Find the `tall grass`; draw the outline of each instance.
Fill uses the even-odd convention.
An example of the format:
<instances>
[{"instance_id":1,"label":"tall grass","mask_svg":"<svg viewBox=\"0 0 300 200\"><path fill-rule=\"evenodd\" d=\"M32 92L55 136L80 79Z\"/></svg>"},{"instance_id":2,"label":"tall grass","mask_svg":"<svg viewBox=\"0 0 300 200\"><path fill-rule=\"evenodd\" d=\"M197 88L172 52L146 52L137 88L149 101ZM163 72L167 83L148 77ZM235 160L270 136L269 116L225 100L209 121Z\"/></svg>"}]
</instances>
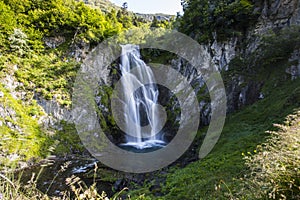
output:
<instances>
[{"instance_id":1,"label":"tall grass","mask_svg":"<svg viewBox=\"0 0 300 200\"><path fill-rule=\"evenodd\" d=\"M96 179L95 178L98 167L95 163L93 184L90 186L86 185L83 180L78 177L73 175L65 180L67 185L69 186L70 190L61 192L59 197L55 196L51 196L47 194L47 193L54 183L58 175L65 171L68 166L68 163L65 163L57 173L54 177L47 189L46 194L42 193L38 188L37 182L43 169L42 167L38 174L32 174L31 178L25 185L21 181L22 174L16 178L13 172L5 173L7 174L0 173L0 200L51 200L86 200L116 200L121 199L120 197L127 188L125 188L110 198L107 195L104 191L98 191ZM130 199L129 195L127 198Z\"/></svg>"},{"instance_id":2,"label":"tall grass","mask_svg":"<svg viewBox=\"0 0 300 200\"><path fill-rule=\"evenodd\" d=\"M281 200L290 199L300 199L300 111L298 111L293 114L288 116L284 124L274 124L280 130L274 131L267 131L270 135L269 139L264 144L258 145L253 155L245 156L246 164L249 167L250 171L249 175L243 181L246 189L241 191L238 195L241 196L247 196L256 199L260 199L264 198L269 199L283 199Z\"/></svg>"}]
</instances>

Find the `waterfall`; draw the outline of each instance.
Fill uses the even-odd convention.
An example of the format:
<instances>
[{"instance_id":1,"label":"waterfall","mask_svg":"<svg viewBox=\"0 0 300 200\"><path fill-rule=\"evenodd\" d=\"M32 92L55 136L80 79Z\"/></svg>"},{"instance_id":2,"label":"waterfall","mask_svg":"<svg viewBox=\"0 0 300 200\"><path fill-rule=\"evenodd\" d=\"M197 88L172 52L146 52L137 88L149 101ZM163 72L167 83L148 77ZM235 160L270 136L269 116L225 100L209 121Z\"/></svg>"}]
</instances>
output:
<instances>
[{"instance_id":1,"label":"waterfall","mask_svg":"<svg viewBox=\"0 0 300 200\"><path fill-rule=\"evenodd\" d=\"M156 84L142 84L145 83L155 83L155 79L151 68L147 66L140 56L139 47L136 45L126 44L128 45L122 45L122 54L120 67L123 79L122 86L124 93L131 91L135 92L131 95L125 95L125 100L127 103L123 105L128 108L128 112L124 114L126 125L126 143L121 145L128 146L132 146L139 149L149 148L155 146L163 146L164 142L161 138L161 134L158 132L161 130L162 126L159 115L158 104L158 98L159 92ZM149 124L150 130L146 131L140 128ZM132 126L129 122L131 120L139 126ZM131 73L133 69L135 69L135 73ZM138 86L138 89L134 91L134 89Z\"/></svg>"}]
</instances>

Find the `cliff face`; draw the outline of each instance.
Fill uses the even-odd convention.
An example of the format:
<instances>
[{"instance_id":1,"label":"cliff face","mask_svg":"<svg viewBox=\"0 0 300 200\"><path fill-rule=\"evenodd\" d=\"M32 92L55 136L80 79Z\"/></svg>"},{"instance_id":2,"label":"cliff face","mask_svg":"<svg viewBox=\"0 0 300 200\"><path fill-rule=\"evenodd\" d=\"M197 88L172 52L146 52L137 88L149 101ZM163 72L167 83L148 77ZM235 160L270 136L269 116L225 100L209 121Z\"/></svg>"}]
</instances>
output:
<instances>
[{"instance_id":1,"label":"cliff face","mask_svg":"<svg viewBox=\"0 0 300 200\"><path fill-rule=\"evenodd\" d=\"M275 0L271 1L265 0L260 2L260 6L257 8L260 9L261 14L256 29L256 33L264 33L270 29L279 28L286 27L284 26L296 25L300 24L300 12L299 5L300 1L298 0Z\"/></svg>"},{"instance_id":2,"label":"cliff face","mask_svg":"<svg viewBox=\"0 0 300 200\"><path fill-rule=\"evenodd\" d=\"M251 80L245 72L231 74L229 65L236 67L231 62L234 58L241 57L246 58L252 54L257 50L261 40L261 36L268 33L268 31L277 31L284 28L300 24L300 13L299 0L283 0L269 1L265 0L263 1L257 1L255 11L260 13L257 24L254 27L250 28L246 34L242 36L229 38L225 41L219 42L215 34L214 39L210 44L204 45L204 52L201 53L202 57L206 57L207 63L212 63L213 67L223 73L227 96L227 112L230 113L242 108L243 106L252 104L260 99L264 98L264 93L261 91L264 84L264 80L255 78L259 72L255 72L254 68L252 73L257 73ZM188 63L181 59L175 60L172 61L173 67L182 73L187 77L194 77L189 81L192 82L203 79L200 74L194 73L193 67ZM292 79L297 78L300 74L299 51L297 49L290 57L289 61L293 61L294 64L286 68L285 72L288 77ZM200 100L201 114L201 121L203 125L207 125L210 120L210 113L211 107L210 102L204 100ZM200 88L205 87L204 83L200 83L195 90L200 90ZM206 96L208 92L206 89L202 96ZM200 73L200 68L195 70Z\"/></svg>"},{"instance_id":3,"label":"cliff face","mask_svg":"<svg viewBox=\"0 0 300 200\"><path fill-rule=\"evenodd\" d=\"M300 15L299 0L283 0L269 1L266 0L262 1L256 1L255 6L256 6L255 11L260 13L257 24L253 27L249 29L245 36L229 38L225 41L220 42L215 38L209 45L203 45L203 50L202 55L205 59L207 64L212 63L213 67L226 74L230 69L229 65L232 60L237 57L246 57L257 50L260 40L260 36L267 33L271 30L278 30L282 28L300 24ZM235 111L245 106L253 103L260 99L264 98L264 94L262 91L262 87L265 81L250 79L243 73L237 73L223 78L227 80L225 85L227 96L227 112L230 113ZM198 91L205 86L200 73L195 73L193 72L196 70L185 61L181 59L173 59L171 62L174 69L178 70L187 77L190 77L190 83L194 83L197 82L196 91ZM300 74L300 60L298 51L295 51L290 59L294 64L288 67L285 72L285 73L293 79L298 77ZM201 121L203 125L207 125L210 120L210 114L211 106L209 101L205 100L199 100L201 111ZM58 114L63 111L58 112L59 109L56 105L53 111L46 104L43 100L40 100L41 105L46 109L48 113L55 113L54 116L58 116L62 119L64 114ZM101 74L103 80L111 80L110 73L106 70L107 72ZM204 90L205 92L201 95L208 95L208 90ZM79 55L80 49L78 49L74 52ZM200 69L196 69L197 72L201 71ZM77 56L79 60L81 60L80 56ZM241 43L246 44L242 47ZM103 108L103 105L99 106Z\"/></svg>"},{"instance_id":4,"label":"cliff face","mask_svg":"<svg viewBox=\"0 0 300 200\"><path fill-rule=\"evenodd\" d=\"M257 0L255 3L255 12L261 13L255 26L250 28L245 35L233 37L221 42L216 39L217 37L208 44L203 46L201 54L203 58L203 65L211 65L222 72L226 88L227 98L227 113L233 112L245 106L253 103L266 96L262 90L264 83L263 78L257 78L258 72L253 69L246 69L252 71L252 75L251 79L242 69L239 70L243 72L231 73L233 66L232 60L239 57L246 58L257 50L261 40L260 35L268 33L269 29L277 31L282 28L300 24L300 0L276 0L272 1L264 0ZM199 68L194 68L182 59L172 59L170 62L174 69L189 77L189 82L195 86L195 90L200 95L199 104L201 111L200 115L202 125L207 125L210 120L211 105L208 99L200 96L208 96L208 91L202 88L205 88L205 84L201 76ZM40 117L39 123L43 124L47 127L54 127L56 130L62 128L54 124L62 120L72 122L72 114L54 101L46 101L38 95L34 95L34 98L48 115ZM300 61L299 50L295 49L289 59L290 64L286 67L282 74L290 79L294 79L300 76ZM6 78L2 79L3 83L11 91L13 98L25 101L26 92L15 92L15 88L24 86L20 83L13 79L14 70L18 70L12 67L12 71ZM73 45L69 52L79 62L85 58L89 52L90 46L84 43ZM100 85L110 85L116 77L112 75L117 67L104 69L98 74L103 81ZM55 49L63 43L65 38L57 37L43 39L47 47ZM15 114L9 106L5 107L0 104L0 110L2 110L0 117L4 119L10 117L14 122ZM21 127L13 124L7 120L3 120L0 125L4 125L18 132ZM101 94L95 98L101 110L105 112L109 109L101 102ZM97 1L89 1L85 3L92 2L94 6L98 6ZM0 93L0 101L3 97L9 94ZM145 15L146 18L154 15ZM171 16L169 16L161 15L167 18Z\"/></svg>"},{"instance_id":5,"label":"cliff face","mask_svg":"<svg viewBox=\"0 0 300 200\"><path fill-rule=\"evenodd\" d=\"M256 48L259 42L259 34L265 34L269 31L300 24L300 0L278 0L272 1L264 0L262 1L257 1L256 6L255 12L261 13L258 20L257 24L253 28L249 29L246 35L242 40L247 40L248 45L246 49L238 49L237 43L243 42L239 37L230 38L224 42L219 42L215 39L210 45L207 45L207 48L216 67L217 67L221 70L228 70L228 65L231 60L238 54L242 53L246 51L246 53L253 52Z\"/></svg>"}]
</instances>

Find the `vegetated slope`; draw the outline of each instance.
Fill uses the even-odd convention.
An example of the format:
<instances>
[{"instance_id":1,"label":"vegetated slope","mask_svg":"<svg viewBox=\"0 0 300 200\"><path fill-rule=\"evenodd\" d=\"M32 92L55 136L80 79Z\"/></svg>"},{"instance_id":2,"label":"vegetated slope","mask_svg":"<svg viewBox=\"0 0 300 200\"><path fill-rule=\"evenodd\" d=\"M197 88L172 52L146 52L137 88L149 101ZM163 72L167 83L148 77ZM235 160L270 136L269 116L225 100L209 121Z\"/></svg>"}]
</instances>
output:
<instances>
[{"instance_id":1,"label":"vegetated slope","mask_svg":"<svg viewBox=\"0 0 300 200\"><path fill-rule=\"evenodd\" d=\"M295 90L299 92L300 84L299 79L292 83L290 82L282 85L271 92L270 96L250 106L235 114L228 116L227 120L220 139L213 151L204 159L191 164L183 169L177 169L174 173L170 173L167 177L166 185L162 189L166 194L165 199L226 199L230 198L251 199L255 199L256 193L263 193L264 187L258 187L248 191L243 182L248 180L244 178L248 173L248 167L243 159L243 154L250 155L255 153L258 145L262 143L270 135L264 131L272 129L272 123L282 123L287 115L294 112L293 110L299 103L290 100L294 98L300 98L300 94L294 94ZM270 177L265 183L272 186L268 188L271 192L273 184ZM284 180L286 178L279 170L278 174ZM294 193L299 192L299 188L294 188ZM296 173L292 179L297 179ZM265 194L262 198L268 198ZM248 193L240 192L244 190ZM300 135L294 135L299 138ZM296 145L298 141L294 141ZM280 143L285 141L278 141Z\"/></svg>"},{"instance_id":2,"label":"vegetated slope","mask_svg":"<svg viewBox=\"0 0 300 200\"><path fill-rule=\"evenodd\" d=\"M280 130L267 132L271 135L266 142L261 145L257 146L257 151L254 152L254 155L250 155L246 157L246 164L250 169L250 173L243 179L245 187L237 193L247 197L256 198L262 198L266 196L275 199L300 199L300 172L299 168L300 164L300 111L299 110L288 116L283 124L274 124Z\"/></svg>"},{"instance_id":3,"label":"vegetated slope","mask_svg":"<svg viewBox=\"0 0 300 200\"><path fill-rule=\"evenodd\" d=\"M71 103L70 97L72 90L72 84L81 61L90 49L105 39L134 26L134 19L126 10L122 10L118 13L113 9L105 14L99 9L95 9L82 3L71 0L35 1L26 0L22 1L0 0L0 77L1 81L0 92L0 131L0 155L1 165L9 165L10 161L27 160L33 157L38 157L46 155L49 149L56 148L59 152L64 154L77 150L79 139L74 138L75 131L73 127L64 123L60 124L57 119L44 113L36 103L42 99L59 103L55 105L59 110L59 106L69 107ZM56 134L57 130L67 128Z\"/></svg>"},{"instance_id":4,"label":"vegetated slope","mask_svg":"<svg viewBox=\"0 0 300 200\"><path fill-rule=\"evenodd\" d=\"M158 187L156 181L149 181L144 187L130 193L137 197L143 194L149 199L258 199L268 199L270 193L278 198L297 199L299 192L299 176L297 164L299 164L300 156L298 152L300 135L298 131L300 123L291 121L293 132L291 137L284 137L286 133L278 132L278 139L266 139L275 137L267 130L276 130L272 124L283 124L287 115L300 111L300 78L292 79L291 75L286 73L286 69L293 64L289 60L293 47L298 48L300 43L299 32L299 27L285 29L273 35L264 36L259 49L250 56L244 60L242 65L237 65L237 60L229 70L223 73L225 83L235 73L247 73L252 80L263 81L264 85L262 89L264 96L252 105L245 106L239 111L228 115L221 137L211 153L203 159L192 163L183 168L172 166L167 175L157 174L167 180ZM278 149L274 151L269 148L262 148L262 143L272 144L274 140L283 152ZM271 155L278 156L278 160L264 157L264 151L269 151ZM240 67L247 66L248 61L254 64L249 72ZM278 168L271 170L272 161L278 163ZM206 130L205 128L199 132L199 138ZM250 161L245 161L246 156L250 156ZM257 177L263 173L264 179ZM283 158L286 162L280 162ZM265 166L265 162L271 164ZM288 141L290 146L286 146Z\"/></svg>"},{"instance_id":5,"label":"vegetated slope","mask_svg":"<svg viewBox=\"0 0 300 200\"><path fill-rule=\"evenodd\" d=\"M265 131L277 129L273 127L274 123L285 124L285 117L300 110L300 85L299 56L300 40L299 35L300 29L298 25L293 26L288 23L289 19L294 13L295 8L288 6L292 11L285 10L290 16L277 19L275 9L271 6L270 13L275 13L271 17L270 27L264 27L262 20L269 20L258 16L256 10L262 10L263 6L255 10L254 3L246 1L206 1L190 0L187 6L185 15L180 19L180 29L200 42L212 49L211 54L217 54L213 46L221 42L222 52L227 51L227 43L233 38L238 41L233 59L229 62L227 70L223 70L222 74L225 86L243 87L248 88L247 82L259 83L259 95L254 104L250 105L242 105L243 97L241 92L237 102L243 106L228 115L221 137L214 149L207 157L199 161L194 162L183 168L172 166L167 175L157 173L161 181L166 177L166 181L160 184L155 180L151 180L143 187L130 193L137 197L144 194L149 199L266 199L270 198L281 199L299 199L299 170L297 166L300 158L298 149L300 135L298 131L299 124L297 120L291 122L293 131L291 132L293 140L289 137L284 137L285 133L278 131L279 136L273 140L274 134ZM246 15L244 19L250 19L249 23L245 23L238 17ZM282 152L277 148L269 148L274 143L281 147ZM274 170L269 169L273 162L278 164ZM205 127L199 134L198 140L206 131ZM264 151L275 157L264 157ZM254 25L257 21L261 22L257 30ZM205 12L199 12L199 7L203 8ZM281 20L282 24L272 24ZM232 9L239 4L238 9ZM290 146L285 146L289 140ZM218 23L219 16L222 23ZM262 175L264 179L257 177ZM288 158L279 157L283 155ZM257 0L256 4L261 5ZM267 146L265 149L260 146ZM267 162L268 166L262 163ZM235 79L239 80L235 84ZM234 100L229 97L230 101Z\"/></svg>"},{"instance_id":6,"label":"vegetated slope","mask_svg":"<svg viewBox=\"0 0 300 200\"><path fill-rule=\"evenodd\" d=\"M215 39L221 40L225 40L233 36L240 36L246 33L248 28L256 23L259 16L258 10L256 6L259 1L238 0L234 1L230 0L183 0L182 2L184 13L183 17L179 20L179 31L191 36L192 37L202 43L206 43Z\"/></svg>"}]
</instances>

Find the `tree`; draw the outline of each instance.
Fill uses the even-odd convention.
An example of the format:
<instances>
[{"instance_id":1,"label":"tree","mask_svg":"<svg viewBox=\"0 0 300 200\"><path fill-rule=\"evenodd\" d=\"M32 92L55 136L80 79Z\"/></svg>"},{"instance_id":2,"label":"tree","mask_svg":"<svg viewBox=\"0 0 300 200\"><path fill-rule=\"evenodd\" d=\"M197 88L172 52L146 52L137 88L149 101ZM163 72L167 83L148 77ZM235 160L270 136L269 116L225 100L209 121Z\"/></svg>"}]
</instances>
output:
<instances>
[{"instance_id":1,"label":"tree","mask_svg":"<svg viewBox=\"0 0 300 200\"><path fill-rule=\"evenodd\" d=\"M128 8L128 3L126 2L125 1L122 5L122 10L125 10L125 12Z\"/></svg>"},{"instance_id":2,"label":"tree","mask_svg":"<svg viewBox=\"0 0 300 200\"><path fill-rule=\"evenodd\" d=\"M217 33L217 40L223 40L236 34L242 33L253 24L257 21L258 15L254 13L254 5L250 1L246 0L234 0L236 1L228 0L182 0L181 4L182 4L184 10L184 14L180 21L179 30L180 31L189 35L196 39L200 42L207 42L213 39L213 33Z\"/></svg>"},{"instance_id":3,"label":"tree","mask_svg":"<svg viewBox=\"0 0 300 200\"><path fill-rule=\"evenodd\" d=\"M10 35L9 38L11 50L17 53L21 56L23 55L30 50L28 45L27 42L27 35L20 29L15 29L13 34Z\"/></svg>"},{"instance_id":4,"label":"tree","mask_svg":"<svg viewBox=\"0 0 300 200\"><path fill-rule=\"evenodd\" d=\"M183 7L183 11L185 11L187 9L189 2L189 0L181 0L181 6Z\"/></svg>"}]
</instances>

